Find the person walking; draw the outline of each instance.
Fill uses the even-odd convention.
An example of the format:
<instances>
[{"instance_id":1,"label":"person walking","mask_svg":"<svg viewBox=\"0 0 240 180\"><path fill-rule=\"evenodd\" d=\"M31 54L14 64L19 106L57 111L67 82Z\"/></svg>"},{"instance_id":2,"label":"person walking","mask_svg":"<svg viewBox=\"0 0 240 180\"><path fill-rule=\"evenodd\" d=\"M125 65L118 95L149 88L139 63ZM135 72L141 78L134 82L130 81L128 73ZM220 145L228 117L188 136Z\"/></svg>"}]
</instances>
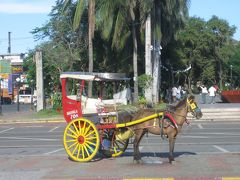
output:
<instances>
[{"instance_id":1,"label":"person walking","mask_svg":"<svg viewBox=\"0 0 240 180\"><path fill-rule=\"evenodd\" d=\"M201 90L202 102L204 105L206 102L206 97L208 93L207 87L205 85L201 85L203 86L200 86Z\"/></svg>"},{"instance_id":2,"label":"person walking","mask_svg":"<svg viewBox=\"0 0 240 180\"><path fill-rule=\"evenodd\" d=\"M216 88L215 90L214 86L212 86L207 90L209 91L209 95L211 100L210 102L211 104L215 104Z\"/></svg>"},{"instance_id":3,"label":"person walking","mask_svg":"<svg viewBox=\"0 0 240 180\"><path fill-rule=\"evenodd\" d=\"M176 86L175 85L172 89L172 102L175 103L177 99L176 97L177 95L177 90L178 90Z\"/></svg>"},{"instance_id":4,"label":"person walking","mask_svg":"<svg viewBox=\"0 0 240 180\"><path fill-rule=\"evenodd\" d=\"M179 85L177 89L177 93L176 96L177 100L180 100L182 95L182 87Z\"/></svg>"}]
</instances>

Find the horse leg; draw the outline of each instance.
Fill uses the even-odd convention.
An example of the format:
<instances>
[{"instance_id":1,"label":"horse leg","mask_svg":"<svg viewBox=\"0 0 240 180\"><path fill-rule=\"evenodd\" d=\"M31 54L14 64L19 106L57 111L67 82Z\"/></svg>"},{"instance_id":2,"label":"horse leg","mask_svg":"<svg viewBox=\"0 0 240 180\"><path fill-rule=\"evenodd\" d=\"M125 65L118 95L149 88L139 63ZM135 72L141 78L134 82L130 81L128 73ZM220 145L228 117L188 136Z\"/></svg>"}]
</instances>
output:
<instances>
[{"instance_id":1,"label":"horse leg","mask_svg":"<svg viewBox=\"0 0 240 180\"><path fill-rule=\"evenodd\" d=\"M169 155L168 159L169 157L169 161L171 164L174 160L174 156L173 152L174 154L174 149L176 137L174 136L170 136L169 139Z\"/></svg>"},{"instance_id":2,"label":"horse leg","mask_svg":"<svg viewBox=\"0 0 240 180\"><path fill-rule=\"evenodd\" d=\"M139 149L139 145L141 140L145 133L146 132L142 129L139 129L135 131L135 137L133 145L134 147L134 162L139 163L141 162L141 157Z\"/></svg>"}]
</instances>

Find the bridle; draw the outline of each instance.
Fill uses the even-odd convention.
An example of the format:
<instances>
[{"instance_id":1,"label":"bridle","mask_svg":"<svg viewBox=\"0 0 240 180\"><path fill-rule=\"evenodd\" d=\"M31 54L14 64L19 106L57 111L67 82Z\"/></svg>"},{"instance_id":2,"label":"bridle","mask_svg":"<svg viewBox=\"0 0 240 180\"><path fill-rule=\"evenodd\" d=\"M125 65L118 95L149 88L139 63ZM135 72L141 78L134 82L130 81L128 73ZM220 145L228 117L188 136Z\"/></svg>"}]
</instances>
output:
<instances>
[{"instance_id":1,"label":"bridle","mask_svg":"<svg viewBox=\"0 0 240 180\"><path fill-rule=\"evenodd\" d=\"M197 106L196 102L192 99L187 98L187 106L190 108L187 108L189 113L190 111L194 117L197 118L197 115L195 115L199 112L201 112L201 109Z\"/></svg>"}]
</instances>

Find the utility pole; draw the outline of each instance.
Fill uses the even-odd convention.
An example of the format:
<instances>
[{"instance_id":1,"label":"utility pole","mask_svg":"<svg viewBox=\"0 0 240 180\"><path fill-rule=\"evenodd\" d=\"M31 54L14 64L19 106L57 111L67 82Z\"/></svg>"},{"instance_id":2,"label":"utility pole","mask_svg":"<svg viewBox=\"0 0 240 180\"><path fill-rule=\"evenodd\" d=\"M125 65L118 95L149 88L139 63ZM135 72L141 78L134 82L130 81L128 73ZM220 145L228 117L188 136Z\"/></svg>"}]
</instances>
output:
<instances>
[{"instance_id":1,"label":"utility pole","mask_svg":"<svg viewBox=\"0 0 240 180\"><path fill-rule=\"evenodd\" d=\"M8 53L11 54L11 32L8 32Z\"/></svg>"},{"instance_id":2,"label":"utility pole","mask_svg":"<svg viewBox=\"0 0 240 180\"><path fill-rule=\"evenodd\" d=\"M43 72L42 55L42 51L38 50L37 50L35 55L36 65L36 81L37 97L37 112L43 109L44 109L44 94L43 77Z\"/></svg>"}]
</instances>

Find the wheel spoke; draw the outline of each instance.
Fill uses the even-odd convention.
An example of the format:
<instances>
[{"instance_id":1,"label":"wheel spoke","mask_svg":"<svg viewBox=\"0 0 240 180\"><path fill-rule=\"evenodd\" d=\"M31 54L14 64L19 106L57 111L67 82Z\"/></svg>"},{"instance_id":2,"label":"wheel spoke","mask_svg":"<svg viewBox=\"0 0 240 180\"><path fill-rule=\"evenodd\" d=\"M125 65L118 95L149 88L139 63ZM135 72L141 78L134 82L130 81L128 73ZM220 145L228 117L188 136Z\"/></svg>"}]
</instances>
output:
<instances>
[{"instance_id":1,"label":"wheel spoke","mask_svg":"<svg viewBox=\"0 0 240 180\"><path fill-rule=\"evenodd\" d=\"M96 146L96 143L89 141L86 140L86 143L91 145Z\"/></svg>"},{"instance_id":2,"label":"wheel spoke","mask_svg":"<svg viewBox=\"0 0 240 180\"><path fill-rule=\"evenodd\" d=\"M77 149L79 145L78 143L72 152L73 156L74 154Z\"/></svg>"},{"instance_id":3,"label":"wheel spoke","mask_svg":"<svg viewBox=\"0 0 240 180\"><path fill-rule=\"evenodd\" d=\"M80 120L78 121L79 133L79 134L83 134L81 132L82 130Z\"/></svg>"},{"instance_id":4,"label":"wheel spoke","mask_svg":"<svg viewBox=\"0 0 240 180\"><path fill-rule=\"evenodd\" d=\"M85 120L83 123L83 126L81 130L81 134L85 135L84 134L86 124Z\"/></svg>"},{"instance_id":5,"label":"wheel spoke","mask_svg":"<svg viewBox=\"0 0 240 180\"><path fill-rule=\"evenodd\" d=\"M86 138L87 137L90 136L90 135L95 133L96 132L92 131L87 134L85 133Z\"/></svg>"},{"instance_id":6,"label":"wheel spoke","mask_svg":"<svg viewBox=\"0 0 240 180\"><path fill-rule=\"evenodd\" d=\"M88 140L94 140L98 137L94 136L92 136L88 138L85 139Z\"/></svg>"},{"instance_id":7,"label":"wheel spoke","mask_svg":"<svg viewBox=\"0 0 240 180\"><path fill-rule=\"evenodd\" d=\"M93 153L94 149L88 144L86 144L87 148L91 150L89 151L92 151Z\"/></svg>"},{"instance_id":8,"label":"wheel spoke","mask_svg":"<svg viewBox=\"0 0 240 180\"><path fill-rule=\"evenodd\" d=\"M74 132L71 128L67 129L72 132L75 136L78 136L78 134L76 134L75 130Z\"/></svg>"},{"instance_id":9,"label":"wheel spoke","mask_svg":"<svg viewBox=\"0 0 240 180\"><path fill-rule=\"evenodd\" d=\"M86 136L86 135L90 129L92 127L90 126L89 125L83 133L84 136ZM93 130L92 132L94 132Z\"/></svg>"},{"instance_id":10,"label":"wheel spoke","mask_svg":"<svg viewBox=\"0 0 240 180\"><path fill-rule=\"evenodd\" d=\"M84 147L82 146L81 145L82 157L84 160L85 158Z\"/></svg>"},{"instance_id":11,"label":"wheel spoke","mask_svg":"<svg viewBox=\"0 0 240 180\"><path fill-rule=\"evenodd\" d=\"M77 142L77 140L76 142L72 144L69 146L68 147L69 150L74 146L79 143Z\"/></svg>"},{"instance_id":12,"label":"wheel spoke","mask_svg":"<svg viewBox=\"0 0 240 180\"><path fill-rule=\"evenodd\" d=\"M83 146L87 154L87 156L90 156L89 151L89 150L86 146L85 144L84 146Z\"/></svg>"},{"instance_id":13,"label":"wheel spoke","mask_svg":"<svg viewBox=\"0 0 240 180\"><path fill-rule=\"evenodd\" d=\"M71 134L66 133L68 134L65 135L72 137L74 139L75 139L77 138L78 137Z\"/></svg>"},{"instance_id":14,"label":"wheel spoke","mask_svg":"<svg viewBox=\"0 0 240 180\"><path fill-rule=\"evenodd\" d=\"M81 145L79 145L78 148L77 158L79 158Z\"/></svg>"},{"instance_id":15,"label":"wheel spoke","mask_svg":"<svg viewBox=\"0 0 240 180\"><path fill-rule=\"evenodd\" d=\"M74 128L77 133L77 135L79 135L79 131L74 122L73 124Z\"/></svg>"},{"instance_id":16,"label":"wheel spoke","mask_svg":"<svg viewBox=\"0 0 240 180\"><path fill-rule=\"evenodd\" d=\"M78 142L77 141L76 139L71 139L73 140L66 140L66 143L74 142Z\"/></svg>"}]
</instances>

